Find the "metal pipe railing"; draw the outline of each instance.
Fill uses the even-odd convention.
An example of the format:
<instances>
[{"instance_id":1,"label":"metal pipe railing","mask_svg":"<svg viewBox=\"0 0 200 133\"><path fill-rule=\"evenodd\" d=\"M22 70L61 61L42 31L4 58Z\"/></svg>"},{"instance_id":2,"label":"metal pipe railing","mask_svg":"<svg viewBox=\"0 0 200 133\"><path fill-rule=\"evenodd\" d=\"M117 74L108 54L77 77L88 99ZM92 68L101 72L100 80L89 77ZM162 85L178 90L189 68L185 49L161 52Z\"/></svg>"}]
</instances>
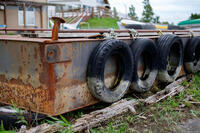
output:
<instances>
[{"instance_id":1,"label":"metal pipe railing","mask_svg":"<svg viewBox=\"0 0 200 133\"><path fill-rule=\"evenodd\" d=\"M77 30L59 30L59 33L108 33L112 30L106 29L81 29ZM0 28L0 31L33 31L31 32L38 31L52 31L52 29L32 29L34 28L30 29L16 28ZM190 30L135 30L138 32L161 32L159 31L166 32L191 32ZM121 33L125 32L129 32L129 30L128 29L125 29L121 30L114 30L114 32ZM200 30L192 30L192 32L196 32L200 32Z\"/></svg>"}]
</instances>

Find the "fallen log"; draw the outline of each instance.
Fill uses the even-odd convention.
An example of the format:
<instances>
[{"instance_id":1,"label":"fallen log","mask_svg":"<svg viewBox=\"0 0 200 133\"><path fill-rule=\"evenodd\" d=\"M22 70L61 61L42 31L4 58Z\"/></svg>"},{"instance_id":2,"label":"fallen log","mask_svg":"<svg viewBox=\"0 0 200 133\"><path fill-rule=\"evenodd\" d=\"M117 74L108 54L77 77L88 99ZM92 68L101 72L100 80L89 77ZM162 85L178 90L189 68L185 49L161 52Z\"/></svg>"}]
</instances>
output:
<instances>
[{"instance_id":1,"label":"fallen log","mask_svg":"<svg viewBox=\"0 0 200 133\"><path fill-rule=\"evenodd\" d=\"M75 124L72 125L72 129L74 133L75 132L80 131L85 129L94 127L98 125L98 124L115 116L123 113L128 111L129 110L134 113L136 113L134 108L133 106L137 104L137 101L133 99L128 101L124 99L121 100L115 103L110 106L103 109L92 112L89 114L83 115L83 117L76 120ZM38 126L30 129L30 130L23 132L22 130L21 133L41 133L52 132L56 130L56 128L58 132L58 130L62 130L65 128L56 123L52 125L44 124Z\"/></svg>"},{"instance_id":2,"label":"fallen log","mask_svg":"<svg viewBox=\"0 0 200 133\"><path fill-rule=\"evenodd\" d=\"M183 83L186 79L186 77L183 77L181 78L176 81L175 81L172 83L166 86L164 90L160 91L153 95L145 99L144 102L146 104L151 104L156 103L163 99L164 99L169 96L171 96L171 97L182 91L184 88L185 87L179 84Z\"/></svg>"},{"instance_id":3,"label":"fallen log","mask_svg":"<svg viewBox=\"0 0 200 133\"><path fill-rule=\"evenodd\" d=\"M99 125L100 123L105 121L113 117L126 112L131 111L132 113L136 113L134 107L134 105L136 105L139 103L134 99L128 101L125 99L123 99L115 103L110 106L100 110L98 110L82 116L82 118L77 119L75 123L72 126L72 131L75 132L81 131L86 129L93 128ZM183 77L165 87L165 89L143 100L145 104L152 104L157 102L169 96L173 96L175 95L184 89L184 87L179 84L183 83L186 79L186 77ZM40 133L55 132L59 130L64 130L65 127L60 126L58 123L51 125L44 123L46 124L43 124L25 131L21 131L20 133Z\"/></svg>"}]
</instances>

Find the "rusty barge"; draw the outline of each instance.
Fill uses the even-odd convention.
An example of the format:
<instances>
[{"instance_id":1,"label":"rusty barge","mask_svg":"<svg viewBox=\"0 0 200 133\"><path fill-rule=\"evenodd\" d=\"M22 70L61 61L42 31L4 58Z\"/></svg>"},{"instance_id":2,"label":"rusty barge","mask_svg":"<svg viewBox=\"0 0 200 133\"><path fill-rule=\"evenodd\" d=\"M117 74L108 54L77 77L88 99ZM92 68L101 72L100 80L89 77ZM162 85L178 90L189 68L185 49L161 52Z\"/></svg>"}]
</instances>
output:
<instances>
[{"instance_id":1,"label":"rusty barge","mask_svg":"<svg viewBox=\"0 0 200 133\"><path fill-rule=\"evenodd\" d=\"M115 40L120 40L124 42L129 46L135 39L144 38L152 39L154 43L163 34L172 34L178 36L181 40L184 47L193 36L197 37L200 36L200 31L193 31L183 30L166 30L162 31L158 30L138 30L137 33L138 33L137 37L133 35L133 33L128 30L60 30L57 38L51 39L46 36L40 37L36 33L27 34L23 36L17 35L12 36L4 35L0 35L0 103L12 105L13 102L19 107L37 112L54 116L88 106L99 102L98 98L94 98L94 96L88 88L87 77L87 70L89 59L93 50L102 42L105 40L109 40L109 38L105 38L105 34ZM115 82L113 76L117 70L116 59L109 58L105 63L104 78L105 84L109 87L111 83ZM26 29L26 31L43 31L41 35L48 34L42 29ZM138 75L140 75L144 69L145 66L138 68ZM6 29L7 32L18 29ZM116 34L116 36L112 36L111 32ZM57 32L53 31L54 37ZM80 36L74 36L75 34Z\"/></svg>"}]
</instances>

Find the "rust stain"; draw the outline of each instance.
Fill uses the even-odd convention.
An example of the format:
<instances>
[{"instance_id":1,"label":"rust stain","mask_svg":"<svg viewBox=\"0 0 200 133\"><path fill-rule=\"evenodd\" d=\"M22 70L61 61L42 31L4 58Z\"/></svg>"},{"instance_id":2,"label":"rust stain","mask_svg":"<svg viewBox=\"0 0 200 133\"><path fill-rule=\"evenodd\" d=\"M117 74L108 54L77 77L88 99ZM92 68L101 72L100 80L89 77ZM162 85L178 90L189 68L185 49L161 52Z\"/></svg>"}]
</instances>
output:
<instances>
[{"instance_id":1,"label":"rust stain","mask_svg":"<svg viewBox=\"0 0 200 133\"><path fill-rule=\"evenodd\" d=\"M54 68L52 63L50 63L49 66L49 76L48 74L49 78L49 92L50 100L56 99L55 98L55 96L54 83L55 85L54 80Z\"/></svg>"},{"instance_id":2,"label":"rust stain","mask_svg":"<svg viewBox=\"0 0 200 133\"><path fill-rule=\"evenodd\" d=\"M53 105L52 107L53 102L49 100L48 95L48 90L42 89L46 86L41 86L37 88L33 88L30 84L26 85L19 79L12 79L9 81L6 79L4 75L0 75L0 99L2 103L4 103L12 105L12 102L18 106L19 107L27 109L31 108L32 111L45 113L46 114L53 114L52 109Z\"/></svg>"}]
</instances>

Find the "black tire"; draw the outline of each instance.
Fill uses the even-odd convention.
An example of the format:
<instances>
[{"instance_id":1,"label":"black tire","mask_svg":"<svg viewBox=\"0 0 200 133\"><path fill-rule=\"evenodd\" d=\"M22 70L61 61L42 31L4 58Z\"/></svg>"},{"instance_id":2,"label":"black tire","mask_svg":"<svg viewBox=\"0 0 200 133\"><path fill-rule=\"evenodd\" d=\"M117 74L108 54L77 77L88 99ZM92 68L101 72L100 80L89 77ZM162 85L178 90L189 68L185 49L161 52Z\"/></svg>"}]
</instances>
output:
<instances>
[{"instance_id":1,"label":"black tire","mask_svg":"<svg viewBox=\"0 0 200 133\"><path fill-rule=\"evenodd\" d=\"M91 53L88 65L87 72L87 81L89 89L93 96L101 101L105 102L110 103L117 101L122 97L124 96L130 85L132 79L133 63L133 59L132 55L131 50L127 44L122 41L118 40L106 40L98 45L92 53ZM104 82L104 72L105 64L108 58L112 56L112 55L116 55L118 58L117 62L117 66L119 70L117 75L118 75L115 83L112 88L107 88Z\"/></svg>"},{"instance_id":2,"label":"black tire","mask_svg":"<svg viewBox=\"0 0 200 133\"><path fill-rule=\"evenodd\" d=\"M186 72L190 74L198 72L200 69L200 38L196 37L194 37L190 39L187 43L185 48L184 63L184 67Z\"/></svg>"},{"instance_id":3,"label":"black tire","mask_svg":"<svg viewBox=\"0 0 200 133\"><path fill-rule=\"evenodd\" d=\"M3 123L2 123L5 129L8 130L14 128L19 128L23 125L24 125L26 124L22 122L21 123L20 118L24 117L27 122L30 120L32 123L33 119L34 121L37 114L37 119L38 121L43 119L48 116L46 116L46 115L34 113L32 112L30 115L29 113L24 111L20 114L16 112L17 111L13 109L9 106L3 106L5 107L0 107L0 124L2 120Z\"/></svg>"},{"instance_id":4,"label":"black tire","mask_svg":"<svg viewBox=\"0 0 200 133\"><path fill-rule=\"evenodd\" d=\"M133 70L133 75L132 82L130 87L134 90L138 92L142 92L147 91L151 88L156 78L158 72L157 59L157 48L155 44L151 39L144 38L142 39L136 39L131 46L131 48L133 56L134 63ZM138 70L140 59L143 59L143 63L144 67L141 77L139 77Z\"/></svg>"},{"instance_id":5,"label":"black tire","mask_svg":"<svg viewBox=\"0 0 200 133\"><path fill-rule=\"evenodd\" d=\"M158 38L157 43L158 50L159 56L158 62L159 68L158 77L159 81L164 82L165 82L169 83L174 81L178 76L181 70L182 63L183 61L183 44L181 38L176 35L170 34L165 34L167 35L163 35Z\"/></svg>"}]
</instances>

